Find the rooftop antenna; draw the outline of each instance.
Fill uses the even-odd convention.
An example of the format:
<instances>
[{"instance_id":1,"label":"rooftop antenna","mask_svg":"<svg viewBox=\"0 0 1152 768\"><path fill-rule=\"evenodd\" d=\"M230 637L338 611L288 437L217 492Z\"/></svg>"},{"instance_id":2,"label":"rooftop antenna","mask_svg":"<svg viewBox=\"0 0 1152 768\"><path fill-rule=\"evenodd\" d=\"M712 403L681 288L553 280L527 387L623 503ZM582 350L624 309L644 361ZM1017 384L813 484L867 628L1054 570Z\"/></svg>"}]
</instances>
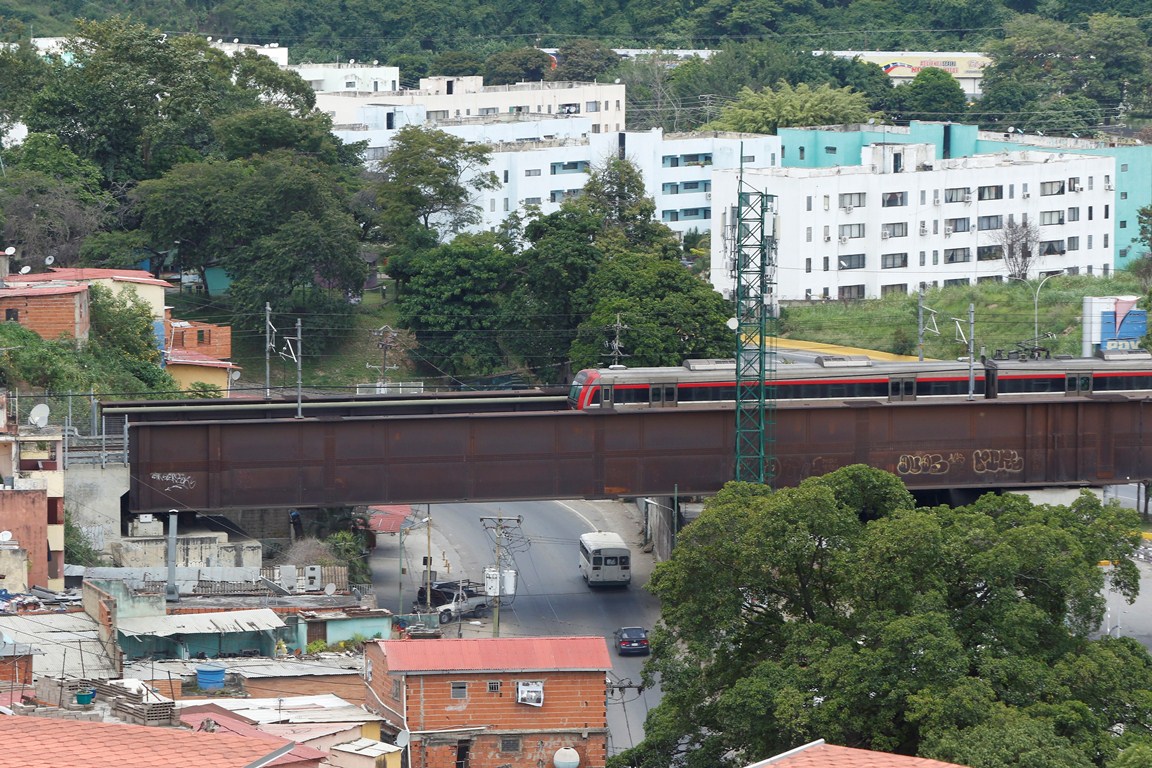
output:
<instances>
[{"instance_id":1,"label":"rooftop antenna","mask_svg":"<svg viewBox=\"0 0 1152 768\"><path fill-rule=\"evenodd\" d=\"M624 367L620 361L623 357L630 357L623 350L620 337L622 331L630 329L626 324L622 323L620 313L616 313L616 320L613 326L608 326L609 329L614 329L615 333L613 338L604 342L610 351L602 355L612 358L612 362L609 367L611 369L619 369Z\"/></svg>"}]
</instances>

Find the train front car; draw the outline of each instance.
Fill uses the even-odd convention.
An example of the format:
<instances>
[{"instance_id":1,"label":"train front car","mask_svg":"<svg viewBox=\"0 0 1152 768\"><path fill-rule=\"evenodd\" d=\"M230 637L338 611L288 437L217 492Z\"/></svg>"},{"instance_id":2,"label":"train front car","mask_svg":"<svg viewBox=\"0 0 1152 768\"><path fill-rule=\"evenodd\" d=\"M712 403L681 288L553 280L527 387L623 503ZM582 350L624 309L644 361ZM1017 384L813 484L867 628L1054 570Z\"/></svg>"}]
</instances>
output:
<instances>
[{"instance_id":1,"label":"train front car","mask_svg":"<svg viewBox=\"0 0 1152 768\"><path fill-rule=\"evenodd\" d=\"M574 378L568 393L568 405L570 409L581 410L600 407L600 388L599 384L600 372L594 369L585 369L578 372Z\"/></svg>"}]
</instances>

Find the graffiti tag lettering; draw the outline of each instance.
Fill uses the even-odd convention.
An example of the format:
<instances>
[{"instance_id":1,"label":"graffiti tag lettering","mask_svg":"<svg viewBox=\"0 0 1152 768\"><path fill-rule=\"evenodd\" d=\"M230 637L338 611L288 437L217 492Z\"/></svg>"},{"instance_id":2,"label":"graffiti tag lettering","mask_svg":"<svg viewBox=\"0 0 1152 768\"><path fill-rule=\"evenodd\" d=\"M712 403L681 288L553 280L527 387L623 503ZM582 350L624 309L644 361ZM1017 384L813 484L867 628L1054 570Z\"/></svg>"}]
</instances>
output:
<instances>
[{"instance_id":1,"label":"graffiti tag lettering","mask_svg":"<svg viewBox=\"0 0 1152 768\"><path fill-rule=\"evenodd\" d=\"M972 456L973 471L980 473L995 473L999 472L1018 473L1023 470L1023 458L1016 450L982 449L973 451Z\"/></svg>"},{"instance_id":2,"label":"graffiti tag lettering","mask_svg":"<svg viewBox=\"0 0 1152 768\"><path fill-rule=\"evenodd\" d=\"M151 473L151 480L169 484L164 489L165 491L178 490L190 490L196 486L196 480L192 477L184 473L174 472L170 473Z\"/></svg>"},{"instance_id":3,"label":"graffiti tag lettering","mask_svg":"<svg viewBox=\"0 0 1152 768\"><path fill-rule=\"evenodd\" d=\"M905 454L900 456L897 465L897 473L901 475L937 475L946 474L951 468L951 460L958 457L954 454L947 458L940 454L928 453L924 454Z\"/></svg>"}]
</instances>

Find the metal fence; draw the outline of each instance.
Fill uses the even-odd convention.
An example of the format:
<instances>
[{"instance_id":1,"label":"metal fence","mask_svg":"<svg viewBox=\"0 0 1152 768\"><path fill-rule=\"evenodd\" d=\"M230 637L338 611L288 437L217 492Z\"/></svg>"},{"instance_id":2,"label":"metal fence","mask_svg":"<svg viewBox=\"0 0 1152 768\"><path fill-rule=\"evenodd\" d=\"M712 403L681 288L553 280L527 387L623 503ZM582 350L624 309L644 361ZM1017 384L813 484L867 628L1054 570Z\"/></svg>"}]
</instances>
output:
<instances>
[{"instance_id":1,"label":"metal fence","mask_svg":"<svg viewBox=\"0 0 1152 768\"><path fill-rule=\"evenodd\" d=\"M100 402L94 393L51 393L31 394L14 392L7 396L7 416L9 424L21 428L21 434L35 434L37 430L49 435L59 435L63 438L60 459L62 468L78 464L128 464L126 421L124 416L104 416L100 410Z\"/></svg>"}]
</instances>

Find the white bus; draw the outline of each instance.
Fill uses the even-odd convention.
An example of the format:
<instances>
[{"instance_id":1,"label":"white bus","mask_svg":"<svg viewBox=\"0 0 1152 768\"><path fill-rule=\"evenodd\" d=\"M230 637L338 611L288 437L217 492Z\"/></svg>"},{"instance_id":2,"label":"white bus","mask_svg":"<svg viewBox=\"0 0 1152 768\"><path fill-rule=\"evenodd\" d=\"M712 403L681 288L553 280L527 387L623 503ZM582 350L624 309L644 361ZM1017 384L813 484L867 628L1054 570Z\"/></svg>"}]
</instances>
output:
<instances>
[{"instance_id":1,"label":"white bus","mask_svg":"<svg viewBox=\"0 0 1152 768\"><path fill-rule=\"evenodd\" d=\"M631 557L629 548L621 536L611 532L593 532L581 535L579 541L579 568L586 583L590 586L627 586L631 579Z\"/></svg>"}]
</instances>

